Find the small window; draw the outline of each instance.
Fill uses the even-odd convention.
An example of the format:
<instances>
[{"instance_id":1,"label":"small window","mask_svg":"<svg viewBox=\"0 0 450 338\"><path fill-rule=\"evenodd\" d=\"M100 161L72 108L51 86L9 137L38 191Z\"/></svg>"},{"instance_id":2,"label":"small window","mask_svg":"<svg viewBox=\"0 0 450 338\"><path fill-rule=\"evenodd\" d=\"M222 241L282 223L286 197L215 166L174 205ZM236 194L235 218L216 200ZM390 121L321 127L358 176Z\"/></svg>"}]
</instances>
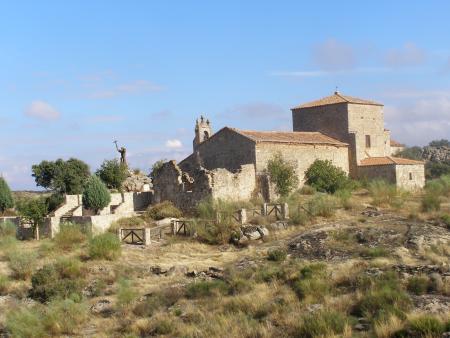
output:
<instances>
[{"instance_id":1,"label":"small window","mask_svg":"<svg viewBox=\"0 0 450 338\"><path fill-rule=\"evenodd\" d=\"M411 172L409 174L409 180L412 180L413 178L413 176Z\"/></svg>"},{"instance_id":2,"label":"small window","mask_svg":"<svg viewBox=\"0 0 450 338\"><path fill-rule=\"evenodd\" d=\"M366 148L370 148L371 146L371 140L370 135L366 135L365 138Z\"/></svg>"},{"instance_id":3,"label":"small window","mask_svg":"<svg viewBox=\"0 0 450 338\"><path fill-rule=\"evenodd\" d=\"M204 131L204 140L210 139L209 138L209 133L206 131Z\"/></svg>"}]
</instances>

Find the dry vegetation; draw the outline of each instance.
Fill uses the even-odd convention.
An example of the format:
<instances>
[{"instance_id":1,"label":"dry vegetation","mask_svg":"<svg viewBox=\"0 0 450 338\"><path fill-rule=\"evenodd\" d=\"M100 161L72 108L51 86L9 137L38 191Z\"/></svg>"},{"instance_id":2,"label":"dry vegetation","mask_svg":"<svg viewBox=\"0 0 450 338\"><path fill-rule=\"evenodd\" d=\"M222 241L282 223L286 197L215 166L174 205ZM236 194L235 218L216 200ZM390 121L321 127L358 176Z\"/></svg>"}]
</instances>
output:
<instances>
[{"instance_id":1,"label":"dry vegetation","mask_svg":"<svg viewBox=\"0 0 450 338\"><path fill-rule=\"evenodd\" d=\"M236 247L225 240L237 225L224 220L217 230L200 233L200 226L195 237L169 237L146 248L119 244L113 233L93 237L74 225L68 225L52 240L21 242L14 239L12 229L7 226L0 227L0 332L18 337L72 336L77 337L334 337L439 337L450 328L449 216L450 210L448 191L441 187L439 191L439 210L423 208L423 201L436 187L429 188L422 194L409 194L395 190L383 183L378 182L355 192L339 191L331 195L304 188L286 199L291 209L290 228L274 231L262 241L256 241L245 247ZM122 220L113 227L152 226L156 217L175 215L178 211L167 205L154 208L141 217ZM204 202L199 208L197 218L204 218L218 208L225 214L237 204ZM270 224L273 220L255 217L251 223Z\"/></svg>"}]
</instances>

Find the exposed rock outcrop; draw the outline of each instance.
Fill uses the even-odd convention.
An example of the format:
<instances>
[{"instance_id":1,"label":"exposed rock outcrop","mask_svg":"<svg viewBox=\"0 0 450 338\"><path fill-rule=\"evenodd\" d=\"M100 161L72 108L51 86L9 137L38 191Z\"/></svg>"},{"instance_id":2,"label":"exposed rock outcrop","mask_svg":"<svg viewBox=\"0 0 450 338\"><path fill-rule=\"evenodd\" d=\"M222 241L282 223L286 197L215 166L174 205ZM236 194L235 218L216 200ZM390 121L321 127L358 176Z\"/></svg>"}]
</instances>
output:
<instances>
[{"instance_id":1,"label":"exposed rock outcrop","mask_svg":"<svg viewBox=\"0 0 450 338\"><path fill-rule=\"evenodd\" d=\"M135 173L130 171L129 175L122 185L125 192L138 192L149 191L152 187L152 182L151 178L144 174L140 172L139 173Z\"/></svg>"}]
</instances>

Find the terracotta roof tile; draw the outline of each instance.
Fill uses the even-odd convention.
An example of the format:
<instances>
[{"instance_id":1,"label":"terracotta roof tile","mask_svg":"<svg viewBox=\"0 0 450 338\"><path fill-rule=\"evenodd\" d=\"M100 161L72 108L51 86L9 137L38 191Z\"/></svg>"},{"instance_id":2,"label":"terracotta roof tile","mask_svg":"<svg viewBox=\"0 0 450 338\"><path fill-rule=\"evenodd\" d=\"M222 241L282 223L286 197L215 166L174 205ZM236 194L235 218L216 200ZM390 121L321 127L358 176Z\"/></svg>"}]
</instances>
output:
<instances>
[{"instance_id":1,"label":"terracotta roof tile","mask_svg":"<svg viewBox=\"0 0 450 338\"><path fill-rule=\"evenodd\" d=\"M411 165L424 164L424 162L420 161L402 158L394 157L386 156L388 157L371 157L364 159L361 161L360 166L373 166L390 165L394 164L399 165Z\"/></svg>"},{"instance_id":2,"label":"terracotta roof tile","mask_svg":"<svg viewBox=\"0 0 450 338\"><path fill-rule=\"evenodd\" d=\"M288 132L266 131L254 131L242 130L231 128L230 129L256 142L286 143L295 144L322 144L340 146L347 146L347 144L339 141L333 138L327 136L319 132Z\"/></svg>"},{"instance_id":3,"label":"terracotta roof tile","mask_svg":"<svg viewBox=\"0 0 450 338\"><path fill-rule=\"evenodd\" d=\"M392 139L390 141L390 146L395 147L404 147L404 145Z\"/></svg>"},{"instance_id":4,"label":"terracotta roof tile","mask_svg":"<svg viewBox=\"0 0 450 338\"><path fill-rule=\"evenodd\" d=\"M306 108L315 107L334 104L343 103L350 103L359 104L372 105L383 106L383 104L368 100L353 97L340 94L339 92L335 92L333 95L329 96L310 102L297 106L291 109Z\"/></svg>"}]
</instances>

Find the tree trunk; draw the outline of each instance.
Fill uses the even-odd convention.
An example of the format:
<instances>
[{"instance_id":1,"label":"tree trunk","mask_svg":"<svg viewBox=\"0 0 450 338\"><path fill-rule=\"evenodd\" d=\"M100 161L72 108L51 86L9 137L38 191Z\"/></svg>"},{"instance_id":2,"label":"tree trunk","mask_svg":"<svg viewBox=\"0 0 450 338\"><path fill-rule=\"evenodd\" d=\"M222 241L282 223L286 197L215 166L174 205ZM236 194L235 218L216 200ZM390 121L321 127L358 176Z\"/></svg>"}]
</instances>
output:
<instances>
[{"instance_id":1,"label":"tree trunk","mask_svg":"<svg viewBox=\"0 0 450 338\"><path fill-rule=\"evenodd\" d=\"M39 225L36 225L35 228L35 239L39 241L40 240Z\"/></svg>"}]
</instances>

